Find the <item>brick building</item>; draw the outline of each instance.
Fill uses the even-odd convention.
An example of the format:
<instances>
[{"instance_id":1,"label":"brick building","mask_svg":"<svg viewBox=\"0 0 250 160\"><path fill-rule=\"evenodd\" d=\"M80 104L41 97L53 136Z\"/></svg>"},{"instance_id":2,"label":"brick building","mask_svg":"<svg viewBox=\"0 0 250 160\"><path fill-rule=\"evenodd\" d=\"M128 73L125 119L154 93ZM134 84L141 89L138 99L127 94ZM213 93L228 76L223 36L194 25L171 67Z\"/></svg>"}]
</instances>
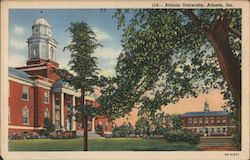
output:
<instances>
[{"instance_id":1,"label":"brick building","mask_svg":"<svg viewBox=\"0 0 250 160\"><path fill-rule=\"evenodd\" d=\"M222 111L210 111L208 102L206 100L204 107L204 111L202 112L187 112L182 115L182 127L184 130L188 130L192 132L193 133L198 133L198 134L207 136L220 135L222 136L231 135L236 126L233 124L232 119L230 115L230 112Z\"/></svg>"},{"instance_id":2,"label":"brick building","mask_svg":"<svg viewBox=\"0 0 250 160\"><path fill-rule=\"evenodd\" d=\"M70 131L76 131L78 135L83 133L82 125L77 123L74 116L70 116L73 111L76 104L80 104L80 99L81 93L62 81L52 70L53 68L58 69L59 65L56 61L56 48L58 44L56 40L53 38L51 25L43 18L39 18L34 23L32 27L32 36L27 40L28 46L28 56L27 65L25 66L15 68L9 67L9 104L8 108L9 134L22 133L20 134L35 132L43 129L44 119L49 118L58 130L59 129ZM94 132L97 125L102 125L104 134L111 134L112 128L112 123L108 121L108 118L104 116L98 116L89 121L89 131ZM86 96L85 101L92 104L96 107L100 107L100 105L92 96Z\"/></svg>"}]
</instances>

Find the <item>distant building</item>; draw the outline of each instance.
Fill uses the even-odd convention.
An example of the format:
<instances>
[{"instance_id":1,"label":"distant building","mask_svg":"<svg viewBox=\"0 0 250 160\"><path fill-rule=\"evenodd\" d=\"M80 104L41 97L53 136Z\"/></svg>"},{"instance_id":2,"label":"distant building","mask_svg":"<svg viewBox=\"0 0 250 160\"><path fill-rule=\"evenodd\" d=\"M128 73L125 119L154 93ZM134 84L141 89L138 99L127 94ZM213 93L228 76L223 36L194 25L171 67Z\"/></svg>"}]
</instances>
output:
<instances>
[{"instance_id":1,"label":"distant building","mask_svg":"<svg viewBox=\"0 0 250 160\"><path fill-rule=\"evenodd\" d=\"M9 135L16 134L28 134L34 132L39 132L43 127L45 118L49 118L56 128L57 129L61 129L67 131L76 131L76 133L80 135L83 131L81 123L77 123L72 115L74 111L74 106L81 103L80 101L81 93L76 90L60 79L60 77L53 72L52 69L58 69L59 65L56 61L56 46L58 45L57 41L53 38L52 26L43 18L39 18L34 23L32 27L32 36L27 40L28 46L28 56L27 65L25 66L15 68L9 67L9 78L8 76L9 84L9 105L8 107ZM112 130L112 123L108 121L108 116L97 116L87 123L89 123L89 131L95 132L96 125L102 125L104 134L111 134ZM94 98L87 96L85 99L85 103L90 103L97 108L101 106Z\"/></svg>"},{"instance_id":2,"label":"distant building","mask_svg":"<svg viewBox=\"0 0 250 160\"><path fill-rule=\"evenodd\" d=\"M208 102L206 100L204 107L204 111L202 112L187 112L182 115L182 129L190 131L193 133L196 133L202 135L208 136L219 135L223 136L227 135L231 135L236 126L233 124L232 119L230 115L230 112L222 111L210 111Z\"/></svg>"}]
</instances>

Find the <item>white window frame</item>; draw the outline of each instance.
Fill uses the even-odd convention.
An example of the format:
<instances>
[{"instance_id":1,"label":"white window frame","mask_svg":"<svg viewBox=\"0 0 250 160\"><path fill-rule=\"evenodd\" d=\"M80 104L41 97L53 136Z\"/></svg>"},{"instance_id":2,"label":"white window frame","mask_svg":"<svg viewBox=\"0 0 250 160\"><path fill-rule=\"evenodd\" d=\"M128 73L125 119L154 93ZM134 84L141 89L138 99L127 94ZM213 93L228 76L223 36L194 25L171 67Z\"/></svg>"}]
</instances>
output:
<instances>
[{"instance_id":1,"label":"white window frame","mask_svg":"<svg viewBox=\"0 0 250 160\"><path fill-rule=\"evenodd\" d=\"M44 120L46 118L50 119L50 114L48 108L46 108L46 110L44 112Z\"/></svg>"},{"instance_id":2,"label":"white window frame","mask_svg":"<svg viewBox=\"0 0 250 160\"><path fill-rule=\"evenodd\" d=\"M28 101L29 99L29 87L27 85L23 85L22 90L22 99ZM27 94L27 99L24 98L24 94Z\"/></svg>"},{"instance_id":3,"label":"white window frame","mask_svg":"<svg viewBox=\"0 0 250 160\"><path fill-rule=\"evenodd\" d=\"M45 104L49 104L49 91L47 90L43 92L45 93L44 94L43 101ZM47 96L46 94L47 92ZM47 100L47 101L46 102L46 100Z\"/></svg>"},{"instance_id":4,"label":"white window frame","mask_svg":"<svg viewBox=\"0 0 250 160\"><path fill-rule=\"evenodd\" d=\"M27 125L29 124L29 107L28 109L26 105L22 110L22 124ZM23 118L26 118L27 116L27 122L25 122L24 123Z\"/></svg>"}]
</instances>

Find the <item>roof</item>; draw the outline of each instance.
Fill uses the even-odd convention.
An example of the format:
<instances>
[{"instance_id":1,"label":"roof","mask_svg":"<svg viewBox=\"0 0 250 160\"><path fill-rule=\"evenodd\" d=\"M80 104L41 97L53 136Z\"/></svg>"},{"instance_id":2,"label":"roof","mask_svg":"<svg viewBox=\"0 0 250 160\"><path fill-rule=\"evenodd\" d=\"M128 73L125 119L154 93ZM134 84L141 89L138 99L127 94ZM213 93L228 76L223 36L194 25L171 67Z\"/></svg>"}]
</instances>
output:
<instances>
[{"instance_id":1,"label":"roof","mask_svg":"<svg viewBox=\"0 0 250 160\"><path fill-rule=\"evenodd\" d=\"M24 80L31 82L35 82L30 78L28 77L32 77L30 75L23 71L16 69L12 67L8 67L8 72L9 76L10 76L22 79L23 80Z\"/></svg>"},{"instance_id":2,"label":"roof","mask_svg":"<svg viewBox=\"0 0 250 160\"><path fill-rule=\"evenodd\" d=\"M182 115L182 117L191 117L206 116L225 116L230 114L230 112L220 111L213 111L209 112L187 112Z\"/></svg>"},{"instance_id":3,"label":"roof","mask_svg":"<svg viewBox=\"0 0 250 160\"><path fill-rule=\"evenodd\" d=\"M34 25L43 25L47 26L51 28L51 26L47 20L43 18L38 18L40 19L35 20Z\"/></svg>"}]
</instances>

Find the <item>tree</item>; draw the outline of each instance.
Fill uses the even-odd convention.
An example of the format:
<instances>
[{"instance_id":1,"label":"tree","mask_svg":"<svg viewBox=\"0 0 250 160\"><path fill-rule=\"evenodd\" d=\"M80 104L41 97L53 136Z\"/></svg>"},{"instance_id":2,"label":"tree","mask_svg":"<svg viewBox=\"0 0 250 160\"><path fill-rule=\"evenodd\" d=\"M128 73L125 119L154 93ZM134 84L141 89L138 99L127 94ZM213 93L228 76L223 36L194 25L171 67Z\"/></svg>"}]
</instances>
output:
<instances>
[{"instance_id":1,"label":"tree","mask_svg":"<svg viewBox=\"0 0 250 160\"><path fill-rule=\"evenodd\" d=\"M54 125L49 118L45 118L44 120L44 124L43 128L45 129L44 132L45 136L47 136L54 131L55 131L55 126Z\"/></svg>"},{"instance_id":2,"label":"tree","mask_svg":"<svg viewBox=\"0 0 250 160\"><path fill-rule=\"evenodd\" d=\"M97 110L92 106L84 103L85 93L86 91L93 92L94 87L98 81L98 75L97 58L93 56L94 50L102 45L98 43L95 33L92 30L87 23L83 22L76 22L71 24L67 31L71 32L71 36L72 40L64 49L64 51L67 50L71 52L71 59L69 62L70 71L74 72L72 73L65 69L61 69L57 71L57 72L62 79L77 90L81 90L81 105L75 106L76 110L76 116L78 121L83 123L84 133L83 145L84 151L88 150L87 136L88 134L88 125L87 123L88 119L92 117L97 114Z\"/></svg>"},{"instance_id":3,"label":"tree","mask_svg":"<svg viewBox=\"0 0 250 160\"><path fill-rule=\"evenodd\" d=\"M236 114L237 118L238 133L241 134L241 10L237 9L228 9L224 10L220 9L213 10L207 9L196 9L192 10L188 9L181 10L159 9L141 9L137 10L117 10L114 16L118 21L118 27L123 27L122 52L118 58L116 69L117 76L112 79L107 79L106 87L103 90L103 95L100 99L107 110L115 115L120 116L130 112L134 106L140 106L141 99L147 97L156 104L154 108L176 102L182 98L192 96L196 97L201 92L206 93L212 88L217 88L221 89L225 97L230 100L230 104ZM125 19L130 16L130 19ZM104 100L106 96L108 99Z\"/></svg>"},{"instance_id":4,"label":"tree","mask_svg":"<svg viewBox=\"0 0 250 160\"><path fill-rule=\"evenodd\" d=\"M181 125L182 121L181 115L175 114L172 116L173 125L173 129L176 130L177 130L181 129Z\"/></svg>"},{"instance_id":5,"label":"tree","mask_svg":"<svg viewBox=\"0 0 250 160\"><path fill-rule=\"evenodd\" d=\"M149 123L145 118L141 118L139 119L138 119L135 125L135 133L139 135L140 136L142 134L147 134L149 136L150 129L149 124Z\"/></svg>"}]
</instances>

